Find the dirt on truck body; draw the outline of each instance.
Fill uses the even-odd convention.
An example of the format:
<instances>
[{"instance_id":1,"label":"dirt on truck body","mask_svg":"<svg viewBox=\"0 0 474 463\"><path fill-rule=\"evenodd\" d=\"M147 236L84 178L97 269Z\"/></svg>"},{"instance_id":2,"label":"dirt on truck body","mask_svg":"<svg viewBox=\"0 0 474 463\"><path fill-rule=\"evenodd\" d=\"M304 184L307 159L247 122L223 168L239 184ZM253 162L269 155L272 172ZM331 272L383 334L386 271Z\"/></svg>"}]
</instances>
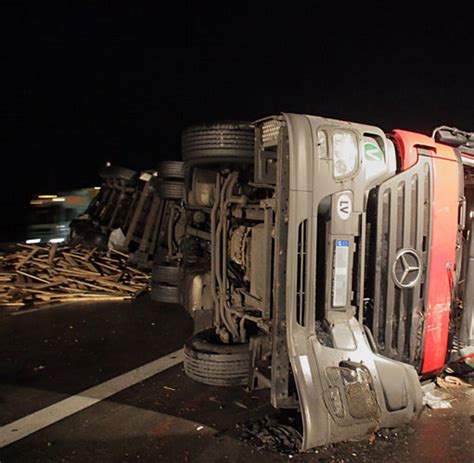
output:
<instances>
[{"instance_id":1,"label":"dirt on truck body","mask_svg":"<svg viewBox=\"0 0 474 463\"><path fill-rule=\"evenodd\" d=\"M188 127L182 139L184 163L178 174L162 175L161 189L171 217L154 262L152 293L157 301L180 302L195 319L195 335L185 343L185 372L193 379L211 385L247 385L249 389L268 388L273 407L300 410L303 424L302 449L365 436L381 427L394 427L410 421L420 413L423 404L420 380L437 375L449 360L472 358L473 334L472 312L474 287L473 224L474 135L443 126L430 137L397 129L387 135L377 127L306 115L284 114L249 123L220 123Z\"/></svg>"}]
</instances>

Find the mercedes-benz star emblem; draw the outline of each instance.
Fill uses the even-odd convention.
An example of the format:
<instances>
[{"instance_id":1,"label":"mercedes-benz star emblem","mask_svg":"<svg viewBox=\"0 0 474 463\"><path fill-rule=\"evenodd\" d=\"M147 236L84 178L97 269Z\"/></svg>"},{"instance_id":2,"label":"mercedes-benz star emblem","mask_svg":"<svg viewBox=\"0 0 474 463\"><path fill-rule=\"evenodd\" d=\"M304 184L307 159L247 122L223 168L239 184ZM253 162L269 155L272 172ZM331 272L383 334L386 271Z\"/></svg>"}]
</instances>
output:
<instances>
[{"instance_id":1,"label":"mercedes-benz star emblem","mask_svg":"<svg viewBox=\"0 0 474 463\"><path fill-rule=\"evenodd\" d=\"M405 248L399 251L396 255L392 270L392 277L396 285L400 288L405 289L412 288L417 284L422 272L422 268L420 259L417 253L414 249Z\"/></svg>"}]
</instances>

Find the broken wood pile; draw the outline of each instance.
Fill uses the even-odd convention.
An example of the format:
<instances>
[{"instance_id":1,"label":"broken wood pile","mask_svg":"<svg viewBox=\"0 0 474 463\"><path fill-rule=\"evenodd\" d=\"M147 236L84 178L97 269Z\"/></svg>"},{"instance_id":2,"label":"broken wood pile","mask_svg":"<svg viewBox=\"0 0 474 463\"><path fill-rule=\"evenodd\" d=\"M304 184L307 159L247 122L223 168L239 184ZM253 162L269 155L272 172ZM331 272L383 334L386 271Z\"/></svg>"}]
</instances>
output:
<instances>
[{"instance_id":1,"label":"broken wood pile","mask_svg":"<svg viewBox=\"0 0 474 463\"><path fill-rule=\"evenodd\" d=\"M47 304L63 302L104 301L116 301L132 299L147 291L149 287L150 278L148 274L133 267L128 261L128 255L115 250L101 251L95 249L86 249L79 245L73 247L53 245L47 246L19 244L16 252L0 256L0 307L8 307L21 308L27 306L39 306Z\"/></svg>"}]
</instances>

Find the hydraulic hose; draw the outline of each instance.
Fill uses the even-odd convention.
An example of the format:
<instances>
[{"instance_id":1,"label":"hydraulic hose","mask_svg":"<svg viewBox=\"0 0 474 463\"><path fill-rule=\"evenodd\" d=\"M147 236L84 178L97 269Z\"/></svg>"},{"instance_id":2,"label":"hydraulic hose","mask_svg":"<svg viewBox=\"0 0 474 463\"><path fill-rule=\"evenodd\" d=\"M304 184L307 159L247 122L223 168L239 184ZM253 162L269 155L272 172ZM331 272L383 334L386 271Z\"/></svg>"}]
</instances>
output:
<instances>
[{"instance_id":1,"label":"hydraulic hose","mask_svg":"<svg viewBox=\"0 0 474 463\"><path fill-rule=\"evenodd\" d=\"M217 245L216 240L216 217L220 202L221 184L221 176L218 172L216 179L214 201L211 212L211 291L215 309L214 312L214 323L217 328L220 324L219 300L217 296L216 279L216 249Z\"/></svg>"},{"instance_id":2,"label":"hydraulic hose","mask_svg":"<svg viewBox=\"0 0 474 463\"><path fill-rule=\"evenodd\" d=\"M228 232L227 227L227 218L226 216L229 203L232 196L232 191L238 179L238 172L234 172L229 175L226 187L222 195L223 203L221 207L222 239L222 286L221 290L223 307L223 315L227 321L228 328L232 335L234 341L239 339L238 328L232 318L231 309L227 302L226 298L228 282L227 277L227 236Z\"/></svg>"},{"instance_id":3,"label":"hydraulic hose","mask_svg":"<svg viewBox=\"0 0 474 463\"><path fill-rule=\"evenodd\" d=\"M235 330L232 329L232 322L229 322L224 305L225 295L225 291L223 287L224 282L221 273L222 269L220 265L221 257L221 247L224 247L225 240L222 240L223 216L225 211L223 215L222 209L224 204L224 199L227 189L232 177L229 175L225 180L221 190L219 199L220 205L220 217L216 228L215 237L215 254L216 252L215 261L216 277L219 288L219 303L218 305L219 317L229 332L232 334Z\"/></svg>"}]
</instances>

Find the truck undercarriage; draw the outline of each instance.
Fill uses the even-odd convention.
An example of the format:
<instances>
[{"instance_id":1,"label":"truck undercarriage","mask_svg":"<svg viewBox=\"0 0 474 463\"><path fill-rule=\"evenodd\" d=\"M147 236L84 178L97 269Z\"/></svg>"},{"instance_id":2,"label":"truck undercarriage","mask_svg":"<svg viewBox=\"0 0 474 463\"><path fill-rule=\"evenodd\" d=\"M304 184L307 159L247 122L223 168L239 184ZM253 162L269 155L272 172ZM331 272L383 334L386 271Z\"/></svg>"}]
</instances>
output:
<instances>
[{"instance_id":1,"label":"truck undercarriage","mask_svg":"<svg viewBox=\"0 0 474 463\"><path fill-rule=\"evenodd\" d=\"M472 236L474 157L471 134L464 133L460 143L441 144L426 136L398 130L387 136L376 127L311 116L285 114L248 123L226 123L189 127L183 134L184 176L178 180L164 178L161 185L170 215L166 233L156 254L154 269L154 299L165 302L180 302L195 319L195 334L185 346L185 371L192 379L214 385L246 384L249 389L269 388L273 407L300 409L304 428L303 449L366 435L379 427L393 427L409 421L422 410L420 379L438 374L450 358L463 359L473 354L474 246ZM443 143L454 133L445 128L437 135Z\"/></svg>"}]
</instances>

